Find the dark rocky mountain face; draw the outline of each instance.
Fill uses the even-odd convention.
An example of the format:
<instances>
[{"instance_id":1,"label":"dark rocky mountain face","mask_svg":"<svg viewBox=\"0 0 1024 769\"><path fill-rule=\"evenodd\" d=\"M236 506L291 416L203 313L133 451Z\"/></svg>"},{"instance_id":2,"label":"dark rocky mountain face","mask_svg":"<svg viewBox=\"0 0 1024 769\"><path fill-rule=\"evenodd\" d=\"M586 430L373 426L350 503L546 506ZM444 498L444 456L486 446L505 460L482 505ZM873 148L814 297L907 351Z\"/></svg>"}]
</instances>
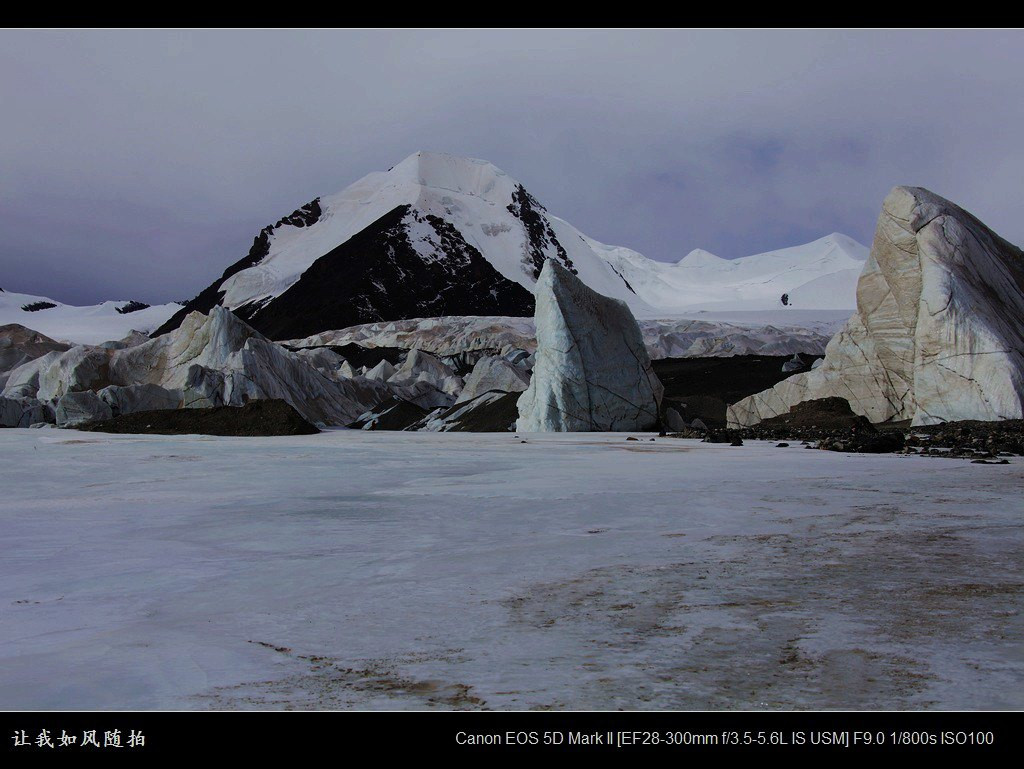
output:
<instances>
[{"instance_id":1,"label":"dark rocky mountain face","mask_svg":"<svg viewBox=\"0 0 1024 769\"><path fill-rule=\"evenodd\" d=\"M502 276L473 245L467 242L457 228L440 217L421 214L408 205L398 206L362 231L313 262L300 279L278 297L237 307L234 312L257 330L273 339L299 338L332 329L370 322L449 315L495 315L530 316L533 312L534 298L526 288ZM248 255L226 271L221 278L184 307L152 335L157 336L174 329L190 311L207 312L223 298L222 283L237 272L259 263L268 251L272 227L261 231ZM409 234L411 226L430 227L439 243L440 258L426 259L416 250ZM318 205L308 212L310 219L319 209Z\"/></svg>"},{"instance_id":2,"label":"dark rocky mountain face","mask_svg":"<svg viewBox=\"0 0 1024 769\"><path fill-rule=\"evenodd\" d=\"M220 278L191 300L185 303L182 308L150 335L156 337L178 328L182 321L190 312L197 311L207 314L215 306L219 304L224 294L221 288L222 284L235 274L258 264L268 255L270 247L270 237L277 228L287 225L299 227L308 227L318 221L321 215L320 199L316 198L311 202L301 207L288 216L281 219L275 224L264 227L254 239L253 245L245 256L227 268Z\"/></svg>"},{"instance_id":3,"label":"dark rocky mountain face","mask_svg":"<svg viewBox=\"0 0 1024 769\"><path fill-rule=\"evenodd\" d=\"M120 307L116 308L116 311L120 314L128 314L146 309L150 307L150 305L145 303L134 300L132 300Z\"/></svg>"},{"instance_id":4,"label":"dark rocky mountain face","mask_svg":"<svg viewBox=\"0 0 1024 769\"><path fill-rule=\"evenodd\" d=\"M57 305L53 303L44 301L39 301L31 303L22 306L21 309L26 312L35 312L43 310L55 308Z\"/></svg>"},{"instance_id":5,"label":"dark rocky mountain face","mask_svg":"<svg viewBox=\"0 0 1024 769\"><path fill-rule=\"evenodd\" d=\"M341 328L367 322L460 314L479 315L530 315L533 311L533 297L524 287L503 277L452 225L433 215L422 217L407 205L398 207L343 244L321 257L285 292L264 305L256 303L238 308L236 313L271 339L301 338L326 329ZM413 247L408 230L411 221L428 224L439 237L445 259L425 260Z\"/></svg>"},{"instance_id":6,"label":"dark rocky mountain face","mask_svg":"<svg viewBox=\"0 0 1024 769\"><path fill-rule=\"evenodd\" d=\"M522 185L517 185L512 203L507 206L507 210L524 224L528 239L528 259L535 279L539 277L544 262L548 257L545 253L546 247L554 247L559 263L574 274L578 274L576 269L563 246L558 240L549 222L544 214L546 210Z\"/></svg>"}]
</instances>

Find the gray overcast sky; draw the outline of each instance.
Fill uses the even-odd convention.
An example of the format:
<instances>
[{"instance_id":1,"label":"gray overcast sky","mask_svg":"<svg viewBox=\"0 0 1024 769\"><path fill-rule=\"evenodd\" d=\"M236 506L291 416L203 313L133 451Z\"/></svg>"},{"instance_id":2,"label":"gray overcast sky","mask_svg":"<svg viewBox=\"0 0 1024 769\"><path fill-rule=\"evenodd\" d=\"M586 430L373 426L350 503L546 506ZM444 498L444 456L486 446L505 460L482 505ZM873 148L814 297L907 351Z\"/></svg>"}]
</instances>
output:
<instances>
[{"instance_id":1,"label":"gray overcast sky","mask_svg":"<svg viewBox=\"0 0 1024 769\"><path fill-rule=\"evenodd\" d=\"M336 192L370 171L386 169L417 149L434 150L488 159L522 182L552 212L605 243L630 246L655 259L676 260L697 246L730 258L811 240L839 230L869 245L882 197L896 184L922 185L963 205L1011 241L1024 244L1021 185L1024 174L1024 32L1012 31L32 31L0 30L0 287L81 303L110 298L155 301L190 298L248 250L258 229L317 196Z\"/></svg>"}]
</instances>

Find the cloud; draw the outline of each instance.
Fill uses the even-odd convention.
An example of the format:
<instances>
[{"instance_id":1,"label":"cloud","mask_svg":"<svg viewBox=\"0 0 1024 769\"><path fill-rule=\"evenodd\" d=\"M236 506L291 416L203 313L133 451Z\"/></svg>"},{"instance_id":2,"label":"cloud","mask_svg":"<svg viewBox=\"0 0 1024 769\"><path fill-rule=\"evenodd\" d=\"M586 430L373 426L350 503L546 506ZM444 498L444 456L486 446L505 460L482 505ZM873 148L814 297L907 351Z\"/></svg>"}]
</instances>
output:
<instances>
[{"instance_id":1,"label":"cloud","mask_svg":"<svg viewBox=\"0 0 1024 769\"><path fill-rule=\"evenodd\" d=\"M318 195L333 193L370 171L385 169L420 148L487 158L525 184L550 210L601 241L633 247L653 258L675 261L696 246L730 257L803 242L838 230L869 243L882 198L896 184L923 185L961 204L1013 242L1024 241L1017 200L1024 154L1016 129L1024 117L1023 40L1020 31L271 31L0 31L0 101L4 106L4 140L0 148L0 285L82 302L114 297L154 301L191 296L247 251L258 229Z\"/></svg>"}]
</instances>

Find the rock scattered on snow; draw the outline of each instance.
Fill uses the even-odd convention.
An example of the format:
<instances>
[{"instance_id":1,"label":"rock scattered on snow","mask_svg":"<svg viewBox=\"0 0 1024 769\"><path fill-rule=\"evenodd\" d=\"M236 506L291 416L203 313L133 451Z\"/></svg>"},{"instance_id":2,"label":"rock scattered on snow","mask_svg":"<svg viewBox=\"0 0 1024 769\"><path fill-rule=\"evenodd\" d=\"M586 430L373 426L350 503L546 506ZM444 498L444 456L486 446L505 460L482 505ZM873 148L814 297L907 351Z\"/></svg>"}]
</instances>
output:
<instances>
[{"instance_id":1,"label":"rock scattered on snow","mask_svg":"<svg viewBox=\"0 0 1024 769\"><path fill-rule=\"evenodd\" d=\"M519 399L517 432L646 430L657 426L663 389L652 368L636 322L626 303L598 294L567 270L549 259L544 265L536 287L537 352L532 378L529 386Z\"/></svg>"},{"instance_id":2,"label":"rock scattered on snow","mask_svg":"<svg viewBox=\"0 0 1024 769\"><path fill-rule=\"evenodd\" d=\"M670 407L665 409L664 418L664 426L668 431L675 432L679 432L688 428L689 426L676 409Z\"/></svg>"}]
</instances>

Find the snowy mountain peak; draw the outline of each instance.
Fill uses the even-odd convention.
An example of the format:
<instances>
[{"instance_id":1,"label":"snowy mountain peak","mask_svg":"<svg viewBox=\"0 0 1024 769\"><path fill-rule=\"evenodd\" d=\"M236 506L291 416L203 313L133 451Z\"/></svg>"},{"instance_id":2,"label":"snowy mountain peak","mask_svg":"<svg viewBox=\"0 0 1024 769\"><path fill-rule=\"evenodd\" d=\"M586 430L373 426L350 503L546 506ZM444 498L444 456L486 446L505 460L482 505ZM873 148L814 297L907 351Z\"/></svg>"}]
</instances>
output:
<instances>
[{"instance_id":1,"label":"snowy mountain peak","mask_svg":"<svg viewBox=\"0 0 1024 769\"><path fill-rule=\"evenodd\" d=\"M513 190L519 183L497 167L485 160L463 157L447 154L421 151L413 154L392 169L389 173L401 179L406 179L426 188L483 198L495 203L507 203Z\"/></svg>"},{"instance_id":2,"label":"snowy mountain peak","mask_svg":"<svg viewBox=\"0 0 1024 769\"><path fill-rule=\"evenodd\" d=\"M681 259L677 264L689 267L702 267L727 268L730 263L729 260L724 259L703 249L694 249Z\"/></svg>"},{"instance_id":3,"label":"snowy mountain peak","mask_svg":"<svg viewBox=\"0 0 1024 769\"><path fill-rule=\"evenodd\" d=\"M429 205L431 196L470 196L497 205L506 205L519 183L488 161L442 153L419 151L409 156L385 172L372 172L336 195L328 197L327 201L368 201L379 196L391 194L402 195L410 201L418 200Z\"/></svg>"},{"instance_id":4,"label":"snowy mountain peak","mask_svg":"<svg viewBox=\"0 0 1024 769\"><path fill-rule=\"evenodd\" d=\"M655 261L629 249L601 244L552 214L515 179L485 160L420 150L384 172L371 173L340 192L320 197L260 232L248 253L158 330L160 334L175 328L190 310L208 311L216 305L227 307L271 338L295 338L363 323L448 315L530 315L533 308L532 290L546 260L554 259L598 293L625 301L637 317L672 317L697 305L714 305L716 309L776 309L782 293L811 303L798 305L810 309L851 309L854 305L854 289L861 264L853 255L867 250L837 233L805 246L730 261L698 249L674 265ZM800 285L824 278L827 286L801 294Z\"/></svg>"}]
</instances>

